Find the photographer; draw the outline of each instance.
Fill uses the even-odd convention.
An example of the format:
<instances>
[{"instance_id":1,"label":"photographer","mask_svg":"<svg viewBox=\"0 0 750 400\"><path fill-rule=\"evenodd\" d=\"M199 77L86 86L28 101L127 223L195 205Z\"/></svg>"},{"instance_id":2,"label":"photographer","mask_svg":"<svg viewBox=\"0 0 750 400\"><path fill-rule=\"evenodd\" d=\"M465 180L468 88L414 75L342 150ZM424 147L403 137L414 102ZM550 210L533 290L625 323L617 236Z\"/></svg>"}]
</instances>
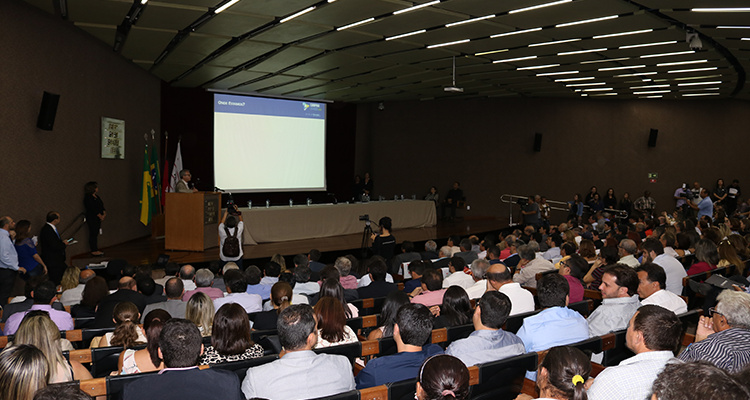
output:
<instances>
[{"instance_id":1,"label":"photographer","mask_svg":"<svg viewBox=\"0 0 750 400\"><path fill-rule=\"evenodd\" d=\"M376 234L374 233L371 235L372 245L371 249L374 255L378 255L382 257L386 260L386 265L390 265L393 257L396 243L395 237L391 234L392 222L391 218L386 216L381 218L378 223L380 227L380 234Z\"/></svg>"},{"instance_id":2,"label":"photographer","mask_svg":"<svg viewBox=\"0 0 750 400\"><path fill-rule=\"evenodd\" d=\"M687 189L687 184L683 182L683 185L676 190L674 194L674 198L676 201L676 209L682 213L685 219L689 217L690 207L686 203L692 199L692 192Z\"/></svg>"},{"instance_id":3,"label":"photographer","mask_svg":"<svg viewBox=\"0 0 750 400\"><path fill-rule=\"evenodd\" d=\"M541 225L541 217L540 208L538 204L534 201L534 196L529 196L525 205L522 205L522 210L524 225L527 226L532 225L536 231Z\"/></svg>"},{"instance_id":4,"label":"photographer","mask_svg":"<svg viewBox=\"0 0 750 400\"><path fill-rule=\"evenodd\" d=\"M235 262L240 269L243 270L242 263L243 250L242 245L242 236L244 229L244 225L242 215L232 200L224 213L220 224L218 228L218 232L220 237L220 258L223 263L231 262Z\"/></svg>"}]
</instances>

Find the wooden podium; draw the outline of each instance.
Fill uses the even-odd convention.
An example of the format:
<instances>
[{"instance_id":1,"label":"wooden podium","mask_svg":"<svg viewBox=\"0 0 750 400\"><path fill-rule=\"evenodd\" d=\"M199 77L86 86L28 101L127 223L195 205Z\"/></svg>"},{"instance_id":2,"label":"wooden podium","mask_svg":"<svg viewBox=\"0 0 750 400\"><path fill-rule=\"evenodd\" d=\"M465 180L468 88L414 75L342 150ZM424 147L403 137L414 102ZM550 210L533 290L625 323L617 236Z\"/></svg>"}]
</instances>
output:
<instances>
[{"instance_id":1,"label":"wooden podium","mask_svg":"<svg viewBox=\"0 0 750 400\"><path fill-rule=\"evenodd\" d=\"M200 192L196 193L167 193L165 200L166 219L165 224L165 250L202 251L208 248L216 247L218 242L218 226L220 222L221 202L221 193L209 192Z\"/></svg>"}]
</instances>

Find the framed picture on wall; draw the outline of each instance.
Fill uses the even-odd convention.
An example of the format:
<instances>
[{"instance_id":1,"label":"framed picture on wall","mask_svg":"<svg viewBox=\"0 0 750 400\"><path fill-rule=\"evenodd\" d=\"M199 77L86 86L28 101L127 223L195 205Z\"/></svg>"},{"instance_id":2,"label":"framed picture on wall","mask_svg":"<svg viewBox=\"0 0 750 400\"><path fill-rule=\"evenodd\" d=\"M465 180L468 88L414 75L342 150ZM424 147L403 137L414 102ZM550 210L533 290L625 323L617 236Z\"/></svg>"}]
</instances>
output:
<instances>
[{"instance_id":1,"label":"framed picture on wall","mask_svg":"<svg viewBox=\"0 0 750 400\"><path fill-rule=\"evenodd\" d=\"M125 121L106 117L101 117L101 158L114 159L125 159Z\"/></svg>"}]
</instances>

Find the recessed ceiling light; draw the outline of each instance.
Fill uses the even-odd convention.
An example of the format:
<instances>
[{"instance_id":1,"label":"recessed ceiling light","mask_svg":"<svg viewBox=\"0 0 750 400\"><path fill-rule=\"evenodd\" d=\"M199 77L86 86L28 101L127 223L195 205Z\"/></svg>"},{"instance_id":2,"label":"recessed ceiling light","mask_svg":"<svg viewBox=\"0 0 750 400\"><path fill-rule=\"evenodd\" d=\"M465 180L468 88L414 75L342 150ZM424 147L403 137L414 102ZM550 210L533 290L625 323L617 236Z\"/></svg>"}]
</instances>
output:
<instances>
[{"instance_id":1,"label":"recessed ceiling light","mask_svg":"<svg viewBox=\"0 0 750 400\"><path fill-rule=\"evenodd\" d=\"M427 31L424 29L421 30L415 31L398 35L390 37L387 37L385 40L387 41L401 38L419 34L424 33Z\"/></svg>"},{"instance_id":2,"label":"recessed ceiling light","mask_svg":"<svg viewBox=\"0 0 750 400\"><path fill-rule=\"evenodd\" d=\"M596 49L583 50L577 51L565 52L557 53L558 56L581 54L594 52L598 52L607 51L607 48L598 48Z\"/></svg>"},{"instance_id":3,"label":"recessed ceiling light","mask_svg":"<svg viewBox=\"0 0 750 400\"><path fill-rule=\"evenodd\" d=\"M566 87L574 87L593 86L604 85L607 83L603 82L597 82L593 83L588 83L570 84L566 84Z\"/></svg>"},{"instance_id":4,"label":"recessed ceiling light","mask_svg":"<svg viewBox=\"0 0 750 400\"><path fill-rule=\"evenodd\" d=\"M696 12L750 12L750 8L743 8L692 8L691 11Z\"/></svg>"},{"instance_id":5,"label":"recessed ceiling light","mask_svg":"<svg viewBox=\"0 0 750 400\"><path fill-rule=\"evenodd\" d=\"M619 18L619 15L611 15L609 16L608 16L596 18L571 22L560 24L555 25L556 28L560 28L563 27L576 25L589 23L607 20Z\"/></svg>"},{"instance_id":6,"label":"recessed ceiling light","mask_svg":"<svg viewBox=\"0 0 750 400\"><path fill-rule=\"evenodd\" d=\"M599 96L605 96L618 95L617 93L613 92L611 93L601 93L591 94L592 97Z\"/></svg>"},{"instance_id":7,"label":"recessed ceiling light","mask_svg":"<svg viewBox=\"0 0 750 400\"><path fill-rule=\"evenodd\" d=\"M714 87L710 88L691 88L681 89L680 92L695 91L708 91L712 90L713 91L717 91L721 90L721 89L717 87Z\"/></svg>"},{"instance_id":8,"label":"recessed ceiling light","mask_svg":"<svg viewBox=\"0 0 750 400\"><path fill-rule=\"evenodd\" d=\"M663 98L663 96L661 95L650 95L648 96L642 96L638 98Z\"/></svg>"},{"instance_id":9,"label":"recessed ceiling light","mask_svg":"<svg viewBox=\"0 0 750 400\"><path fill-rule=\"evenodd\" d=\"M677 85L679 86L686 86L705 85L711 85L720 84L723 82L721 81L713 81L709 82L699 82L685 83L681 83Z\"/></svg>"},{"instance_id":10,"label":"recessed ceiling light","mask_svg":"<svg viewBox=\"0 0 750 400\"><path fill-rule=\"evenodd\" d=\"M560 66L560 64L550 64L546 65L532 66L527 67L523 67L517 68L518 71L525 70L543 69L547 68L556 67Z\"/></svg>"},{"instance_id":11,"label":"recessed ceiling light","mask_svg":"<svg viewBox=\"0 0 750 400\"><path fill-rule=\"evenodd\" d=\"M742 41L750 41L750 38L741 38Z\"/></svg>"},{"instance_id":12,"label":"recessed ceiling light","mask_svg":"<svg viewBox=\"0 0 750 400\"><path fill-rule=\"evenodd\" d=\"M631 59L628 57L622 57L624 58L606 59L597 60L583 61L579 63L581 64L589 64L605 62L610 62L621 61Z\"/></svg>"},{"instance_id":13,"label":"recessed ceiling light","mask_svg":"<svg viewBox=\"0 0 750 400\"><path fill-rule=\"evenodd\" d=\"M284 23L307 13L314 10L317 6L311 6L290 16L285 18L280 21L280 23Z\"/></svg>"},{"instance_id":14,"label":"recessed ceiling light","mask_svg":"<svg viewBox=\"0 0 750 400\"><path fill-rule=\"evenodd\" d=\"M648 33L653 31L653 29L648 29L644 30L640 30L624 32L609 34L594 36L593 39L597 39L613 37L629 35L636 34L644 33Z\"/></svg>"},{"instance_id":15,"label":"recessed ceiling light","mask_svg":"<svg viewBox=\"0 0 750 400\"><path fill-rule=\"evenodd\" d=\"M692 54L696 52L692 50L689 51L673 52L669 53L649 54L645 55L641 55L640 58L649 58L658 57L671 56L687 54Z\"/></svg>"},{"instance_id":16,"label":"recessed ceiling light","mask_svg":"<svg viewBox=\"0 0 750 400\"><path fill-rule=\"evenodd\" d=\"M644 47L663 45L671 44L675 44L678 42L676 41L666 41L664 42L657 42L640 44L621 46L620 45L619 49L626 49Z\"/></svg>"},{"instance_id":17,"label":"recessed ceiling light","mask_svg":"<svg viewBox=\"0 0 750 400\"><path fill-rule=\"evenodd\" d=\"M676 62L666 63L661 63L657 64L657 67L670 66L678 65L691 64L704 63L709 61L707 60L693 60L689 61Z\"/></svg>"},{"instance_id":18,"label":"recessed ceiling light","mask_svg":"<svg viewBox=\"0 0 750 400\"><path fill-rule=\"evenodd\" d=\"M505 52L509 51L509 49L503 49L499 50L496 50L484 52L477 53L473 54L476 56L480 56L485 55L498 53Z\"/></svg>"},{"instance_id":19,"label":"recessed ceiling light","mask_svg":"<svg viewBox=\"0 0 750 400\"><path fill-rule=\"evenodd\" d=\"M719 78L723 75L720 74L716 74L718 75L697 76L685 77L674 78L672 79L676 81L689 80L708 79L715 78Z\"/></svg>"},{"instance_id":20,"label":"recessed ceiling light","mask_svg":"<svg viewBox=\"0 0 750 400\"><path fill-rule=\"evenodd\" d=\"M440 3L440 0L436 0L421 4L411 7L403 9L393 12L393 15L396 15L412 11Z\"/></svg>"},{"instance_id":21,"label":"recessed ceiling light","mask_svg":"<svg viewBox=\"0 0 750 400\"><path fill-rule=\"evenodd\" d=\"M490 38L495 38L513 35L520 34L537 31L542 30L541 26L540 27L534 28L524 30L520 30L497 34L490 36Z\"/></svg>"},{"instance_id":22,"label":"recessed ceiling light","mask_svg":"<svg viewBox=\"0 0 750 400\"><path fill-rule=\"evenodd\" d=\"M599 91L610 91L614 89L612 88L589 88L587 89L583 89L584 92Z\"/></svg>"},{"instance_id":23,"label":"recessed ceiling light","mask_svg":"<svg viewBox=\"0 0 750 400\"><path fill-rule=\"evenodd\" d=\"M750 29L750 26L718 26L715 28L720 29Z\"/></svg>"},{"instance_id":24,"label":"recessed ceiling light","mask_svg":"<svg viewBox=\"0 0 750 400\"><path fill-rule=\"evenodd\" d=\"M632 94L637 95L656 94L665 93L669 93L672 91L668 90L659 90L655 91L649 91L635 92Z\"/></svg>"},{"instance_id":25,"label":"recessed ceiling light","mask_svg":"<svg viewBox=\"0 0 750 400\"><path fill-rule=\"evenodd\" d=\"M360 21L347 25L337 28L337 31L341 31L347 29L370 22L374 21L376 19L373 17Z\"/></svg>"},{"instance_id":26,"label":"recessed ceiling light","mask_svg":"<svg viewBox=\"0 0 750 400\"><path fill-rule=\"evenodd\" d=\"M662 85L654 85L640 86L630 87L630 89L646 89L661 88L670 87L670 85L669 84L666 84Z\"/></svg>"},{"instance_id":27,"label":"recessed ceiling light","mask_svg":"<svg viewBox=\"0 0 750 400\"><path fill-rule=\"evenodd\" d=\"M240 0L232 0L230 1L218 8L213 12L216 14L218 14L230 7L239 1ZM141 4L146 4L148 0L144 1L141 1Z\"/></svg>"},{"instance_id":28,"label":"recessed ceiling light","mask_svg":"<svg viewBox=\"0 0 750 400\"><path fill-rule=\"evenodd\" d=\"M578 41L582 40L580 38L576 38L574 39L569 39L556 41L537 43L528 45L528 47L533 47L551 45Z\"/></svg>"},{"instance_id":29,"label":"recessed ceiling light","mask_svg":"<svg viewBox=\"0 0 750 400\"><path fill-rule=\"evenodd\" d=\"M646 66L644 65L636 65L632 66L623 66L617 67L601 68L597 70L599 71L611 71L615 70L632 69L643 68Z\"/></svg>"},{"instance_id":30,"label":"recessed ceiling light","mask_svg":"<svg viewBox=\"0 0 750 400\"><path fill-rule=\"evenodd\" d=\"M489 15L466 20L459 21L457 22L451 23L444 25L447 27L451 27L460 25L479 21L496 17L496 14L491 14L493 15Z\"/></svg>"},{"instance_id":31,"label":"recessed ceiling light","mask_svg":"<svg viewBox=\"0 0 750 400\"><path fill-rule=\"evenodd\" d=\"M546 73L536 74L537 77L546 76L561 75L572 74L576 74L580 72L578 71L563 71L561 72L552 72Z\"/></svg>"},{"instance_id":32,"label":"recessed ceiling light","mask_svg":"<svg viewBox=\"0 0 750 400\"><path fill-rule=\"evenodd\" d=\"M530 56L514 58L498 60L493 61L493 63L507 63L511 62L527 60L535 59L538 57L534 55L535 56Z\"/></svg>"},{"instance_id":33,"label":"recessed ceiling light","mask_svg":"<svg viewBox=\"0 0 750 400\"><path fill-rule=\"evenodd\" d=\"M595 79L594 77L581 77L579 78L572 78L558 79L554 81L556 82L566 82L579 81Z\"/></svg>"},{"instance_id":34,"label":"recessed ceiling light","mask_svg":"<svg viewBox=\"0 0 750 400\"><path fill-rule=\"evenodd\" d=\"M572 2L572 0L562 0L558 1L542 4L537 5L523 8L509 11L508 14L511 14L523 12L532 10L551 6L567 3Z\"/></svg>"},{"instance_id":35,"label":"recessed ceiling light","mask_svg":"<svg viewBox=\"0 0 750 400\"><path fill-rule=\"evenodd\" d=\"M644 72L640 73L636 73L619 75L617 75L613 76L616 78L623 77L628 77L641 76L654 75L658 73L656 72Z\"/></svg>"},{"instance_id":36,"label":"recessed ceiling light","mask_svg":"<svg viewBox=\"0 0 750 400\"><path fill-rule=\"evenodd\" d=\"M668 73L679 73L696 72L712 70L715 70L719 68L717 67L710 67L706 68L700 68L694 69L678 70L668 71Z\"/></svg>"},{"instance_id":37,"label":"recessed ceiling light","mask_svg":"<svg viewBox=\"0 0 750 400\"><path fill-rule=\"evenodd\" d=\"M584 93L582 93L581 96L584 97L588 96L588 94Z\"/></svg>"},{"instance_id":38,"label":"recessed ceiling light","mask_svg":"<svg viewBox=\"0 0 750 400\"><path fill-rule=\"evenodd\" d=\"M463 39L465 40L461 40L443 43L439 44L431 45L427 46L428 49L446 46L463 43L469 42L471 40L469 39Z\"/></svg>"},{"instance_id":39,"label":"recessed ceiling light","mask_svg":"<svg viewBox=\"0 0 750 400\"><path fill-rule=\"evenodd\" d=\"M683 97L700 96L721 95L719 94L721 93L692 93L688 94L682 94Z\"/></svg>"}]
</instances>

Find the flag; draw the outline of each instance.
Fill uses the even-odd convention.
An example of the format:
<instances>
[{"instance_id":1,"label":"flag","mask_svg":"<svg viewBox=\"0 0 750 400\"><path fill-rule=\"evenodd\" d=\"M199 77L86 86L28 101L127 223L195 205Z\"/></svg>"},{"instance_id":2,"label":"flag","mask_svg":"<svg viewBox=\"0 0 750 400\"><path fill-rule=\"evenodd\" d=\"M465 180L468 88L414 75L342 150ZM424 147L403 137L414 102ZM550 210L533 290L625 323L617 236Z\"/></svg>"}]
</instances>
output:
<instances>
[{"instance_id":1,"label":"flag","mask_svg":"<svg viewBox=\"0 0 750 400\"><path fill-rule=\"evenodd\" d=\"M167 177L166 180L163 185L162 183L161 190L161 205L165 207L165 203L166 193L170 192L169 191L168 188L169 184L169 180ZM169 176L169 171L168 160L164 160L164 170L163 174L164 178Z\"/></svg>"},{"instance_id":2,"label":"flag","mask_svg":"<svg viewBox=\"0 0 750 400\"><path fill-rule=\"evenodd\" d=\"M179 141L178 144L175 160L173 165L172 172L170 177L169 192L175 192L177 183L181 179L179 173L183 168L182 158L181 153L181 145Z\"/></svg>"},{"instance_id":3,"label":"flag","mask_svg":"<svg viewBox=\"0 0 750 400\"><path fill-rule=\"evenodd\" d=\"M152 189L153 209L151 213L158 212L159 208L159 200L160 190L159 190L161 182L160 176L158 155L155 146L151 153L150 173L152 184Z\"/></svg>"},{"instance_id":4,"label":"flag","mask_svg":"<svg viewBox=\"0 0 750 400\"><path fill-rule=\"evenodd\" d=\"M150 169L148 159L148 153L147 148L144 151L144 157L142 179L142 197L140 202L141 208L140 222L147 226L150 221L152 213L152 204L153 192Z\"/></svg>"}]
</instances>

